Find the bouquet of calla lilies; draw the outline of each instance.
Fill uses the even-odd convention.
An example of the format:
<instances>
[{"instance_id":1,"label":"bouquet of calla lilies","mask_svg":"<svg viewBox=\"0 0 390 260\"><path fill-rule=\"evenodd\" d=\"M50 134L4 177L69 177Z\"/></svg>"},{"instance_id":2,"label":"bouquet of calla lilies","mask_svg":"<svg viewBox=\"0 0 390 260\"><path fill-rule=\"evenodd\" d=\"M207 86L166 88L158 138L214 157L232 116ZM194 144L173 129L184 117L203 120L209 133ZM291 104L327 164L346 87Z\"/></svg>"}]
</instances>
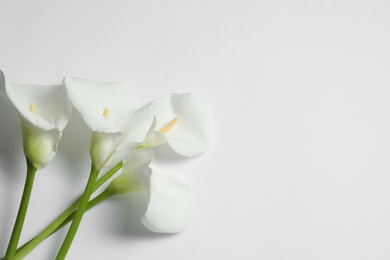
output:
<instances>
[{"instance_id":1,"label":"bouquet of calla lilies","mask_svg":"<svg viewBox=\"0 0 390 260\"><path fill-rule=\"evenodd\" d=\"M0 70L0 96L11 104L18 116L22 131L24 151L27 163L26 181L18 213L4 259L21 259L52 234L71 222L67 234L55 259L65 259L85 212L114 195L140 191L149 191L149 199L146 211L141 220L145 227L154 232L167 233L177 233L183 231L189 222L191 211L191 195L189 185L184 179L161 170L153 164L155 156L154 148L163 145L168 145L172 151L182 156L189 157L197 156L208 150L210 142L210 117L204 102L198 97L191 94L170 94L157 99L144 106L139 106L129 93L125 85L115 82L101 82L69 77L64 78L63 85L28 85L11 83L5 78L4 73ZM90 146L91 168L88 181L83 194L40 233L23 245L18 245L26 214L36 172L50 163L56 155L58 145L61 140L62 134L72 114L72 107L79 112L82 118L91 131L91 142ZM93 194L107 182L105 190L99 194Z\"/></svg>"}]
</instances>

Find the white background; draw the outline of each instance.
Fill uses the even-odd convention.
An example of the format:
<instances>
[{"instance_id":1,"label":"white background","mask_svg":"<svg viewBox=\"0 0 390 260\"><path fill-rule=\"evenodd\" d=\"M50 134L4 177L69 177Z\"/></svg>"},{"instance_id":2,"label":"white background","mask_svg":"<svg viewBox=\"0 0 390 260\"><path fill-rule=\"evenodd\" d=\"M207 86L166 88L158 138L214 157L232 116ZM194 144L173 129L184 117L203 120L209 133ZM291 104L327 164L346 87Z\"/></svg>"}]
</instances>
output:
<instances>
[{"instance_id":1,"label":"white background","mask_svg":"<svg viewBox=\"0 0 390 260\"><path fill-rule=\"evenodd\" d=\"M390 1L335 0L331 1L201 1L106 1L0 0L0 67L11 81L23 83L60 83L64 75L109 81L124 81L142 104L169 92L193 92L207 99L213 119L213 141L211 151L193 160L184 160L174 165L167 163L166 170L189 177L193 189L195 206L192 222L186 231L178 235L156 235L144 229L137 220L143 209L136 196L111 200L99 206L86 214L69 254L69 259L300 259L390 259ZM82 192L88 176L89 160L88 155L89 133L76 113L65 133L56 160L36 176L36 180L22 238L23 243L35 234ZM25 169L19 124L11 109L0 100L0 255L4 254L16 213L24 181ZM59 232L36 249L27 259L53 259L64 237L65 232Z\"/></svg>"}]
</instances>

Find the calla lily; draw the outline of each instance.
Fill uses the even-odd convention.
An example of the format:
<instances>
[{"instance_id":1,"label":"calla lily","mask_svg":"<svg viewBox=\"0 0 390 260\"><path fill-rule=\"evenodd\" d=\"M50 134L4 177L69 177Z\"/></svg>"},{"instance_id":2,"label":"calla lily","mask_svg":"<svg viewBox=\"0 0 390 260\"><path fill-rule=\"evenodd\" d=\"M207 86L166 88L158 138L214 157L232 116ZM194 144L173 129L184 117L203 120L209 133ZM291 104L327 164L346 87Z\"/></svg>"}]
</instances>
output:
<instances>
[{"instance_id":1,"label":"calla lily","mask_svg":"<svg viewBox=\"0 0 390 260\"><path fill-rule=\"evenodd\" d=\"M148 189L150 176L152 172L150 165L154 157L154 153L152 149L138 149L129 153L123 161L123 165L121 174L114 179L107 188L108 191L113 194L119 194L131 192L136 191L143 191Z\"/></svg>"},{"instance_id":2,"label":"calla lily","mask_svg":"<svg viewBox=\"0 0 390 260\"><path fill-rule=\"evenodd\" d=\"M19 117L22 128L24 150L27 160L27 174L20 205L7 249L5 259L10 259L14 257L20 237L26 215L34 181L37 170L44 167L55 157L58 144L62 136L62 132L69 120L71 113L71 105L68 100L66 95L66 91L63 85L28 85L11 83L6 80L2 71L0 71L0 89L1 95L12 104Z\"/></svg>"},{"instance_id":3,"label":"calla lily","mask_svg":"<svg viewBox=\"0 0 390 260\"><path fill-rule=\"evenodd\" d=\"M22 128L24 151L26 156L36 169L44 168L55 156L58 144L61 140L62 132L70 118L72 109L67 97L65 88L61 85L28 85L11 83L6 80L2 71L0 71L1 88L2 96L9 100L19 116Z\"/></svg>"},{"instance_id":4,"label":"calla lily","mask_svg":"<svg viewBox=\"0 0 390 260\"><path fill-rule=\"evenodd\" d=\"M116 194L142 190L149 191L149 200L147 209L141 221L147 228L154 232L163 233L177 233L183 231L188 224L191 216L191 212L192 204L190 188L186 181L176 176L163 171L150 164L154 157L154 153L152 149L140 149L131 152L123 162L123 169L121 174L111 182L107 189L111 194Z\"/></svg>"},{"instance_id":5,"label":"calla lily","mask_svg":"<svg viewBox=\"0 0 390 260\"><path fill-rule=\"evenodd\" d=\"M191 219L192 205L192 194L188 183L182 178L164 171L154 166L151 166L152 171L149 188L150 196L147 210L141 220L144 225L153 232L164 233L178 233L183 231L187 226Z\"/></svg>"},{"instance_id":6,"label":"calla lily","mask_svg":"<svg viewBox=\"0 0 390 260\"><path fill-rule=\"evenodd\" d=\"M127 90L126 86L120 83L112 82L99 82L88 80L68 77L63 80L70 100L73 105L80 113L87 126L92 130L92 139L90 152L93 164L99 170L107 166L115 161L121 161L127 153L137 147L143 141L151 126L153 121L153 114L148 106L139 108Z\"/></svg>"},{"instance_id":7,"label":"calla lily","mask_svg":"<svg viewBox=\"0 0 390 260\"><path fill-rule=\"evenodd\" d=\"M177 153L183 156L190 157L196 156L208 150L210 143L210 117L205 104L199 97L189 94L170 94L152 101L150 105L155 115L155 120L153 130L147 136L143 144L144 147L155 147L163 144L167 144Z\"/></svg>"}]
</instances>

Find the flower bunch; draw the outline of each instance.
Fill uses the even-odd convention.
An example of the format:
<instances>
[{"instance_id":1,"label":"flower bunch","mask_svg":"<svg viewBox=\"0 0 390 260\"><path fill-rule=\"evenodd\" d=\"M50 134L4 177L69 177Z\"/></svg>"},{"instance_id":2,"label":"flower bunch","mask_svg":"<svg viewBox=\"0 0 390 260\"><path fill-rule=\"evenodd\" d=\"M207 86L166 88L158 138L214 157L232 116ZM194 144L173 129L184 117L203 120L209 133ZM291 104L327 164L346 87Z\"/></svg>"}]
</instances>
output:
<instances>
[{"instance_id":1,"label":"flower bunch","mask_svg":"<svg viewBox=\"0 0 390 260\"><path fill-rule=\"evenodd\" d=\"M126 86L116 82L101 82L69 77L64 78L63 85L23 85L9 82L0 70L0 95L12 105L18 115L22 130L24 150L27 163L26 181L19 210L4 259L21 259L54 232L71 222L68 232L58 253L56 259L64 259L72 243L85 211L104 201L113 195L139 191L149 191L149 199L146 212L140 221L152 232L175 233L183 231L189 222L191 211L191 192L188 184L184 179L160 169L153 162L157 155L154 148L165 145L180 156L191 157L199 155L208 150L210 142L210 117L204 102L193 94L168 94L141 107L130 94ZM91 131L90 155L91 159L91 171L83 194L40 233L28 242L18 248L19 241L36 172L51 162L55 156L63 132L71 116L72 107L79 112L82 118ZM91 199L92 195L105 183L109 183L104 191Z\"/></svg>"}]
</instances>

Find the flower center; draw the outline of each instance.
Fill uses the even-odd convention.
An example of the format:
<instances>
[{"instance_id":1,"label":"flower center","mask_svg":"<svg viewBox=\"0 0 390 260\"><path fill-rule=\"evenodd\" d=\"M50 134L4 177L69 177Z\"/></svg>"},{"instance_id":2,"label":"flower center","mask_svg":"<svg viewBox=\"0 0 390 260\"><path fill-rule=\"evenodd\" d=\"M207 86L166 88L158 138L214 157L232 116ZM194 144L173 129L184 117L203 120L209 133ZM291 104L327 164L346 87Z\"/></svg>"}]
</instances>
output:
<instances>
[{"instance_id":1,"label":"flower center","mask_svg":"<svg viewBox=\"0 0 390 260\"><path fill-rule=\"evenodd\" d=\"M104 118L107 119L109 118L109 110L106 106L106 108L104 108L103 115Z\"/></svg>"},{"instance_id":2,"label":"flower center","mask_svg":"<svg viewBox=\"0 0 390 260\"><path fill-rule=\"evenodd\" d=\"M34 104L30 104L29 109L33 114L35 111L35 105Z\"/></svg>"},{"instance_id":3,"label":"flower center","mask_svg":"<svg viewBox=\"0 0 390 260\"><path fill-rule=\"evenodd\" d=\"M162 128L161 127L160 132L164 133L166 134L178 121L178 117L177 117L172 120Z\"/></svg>"}]
</instances>

